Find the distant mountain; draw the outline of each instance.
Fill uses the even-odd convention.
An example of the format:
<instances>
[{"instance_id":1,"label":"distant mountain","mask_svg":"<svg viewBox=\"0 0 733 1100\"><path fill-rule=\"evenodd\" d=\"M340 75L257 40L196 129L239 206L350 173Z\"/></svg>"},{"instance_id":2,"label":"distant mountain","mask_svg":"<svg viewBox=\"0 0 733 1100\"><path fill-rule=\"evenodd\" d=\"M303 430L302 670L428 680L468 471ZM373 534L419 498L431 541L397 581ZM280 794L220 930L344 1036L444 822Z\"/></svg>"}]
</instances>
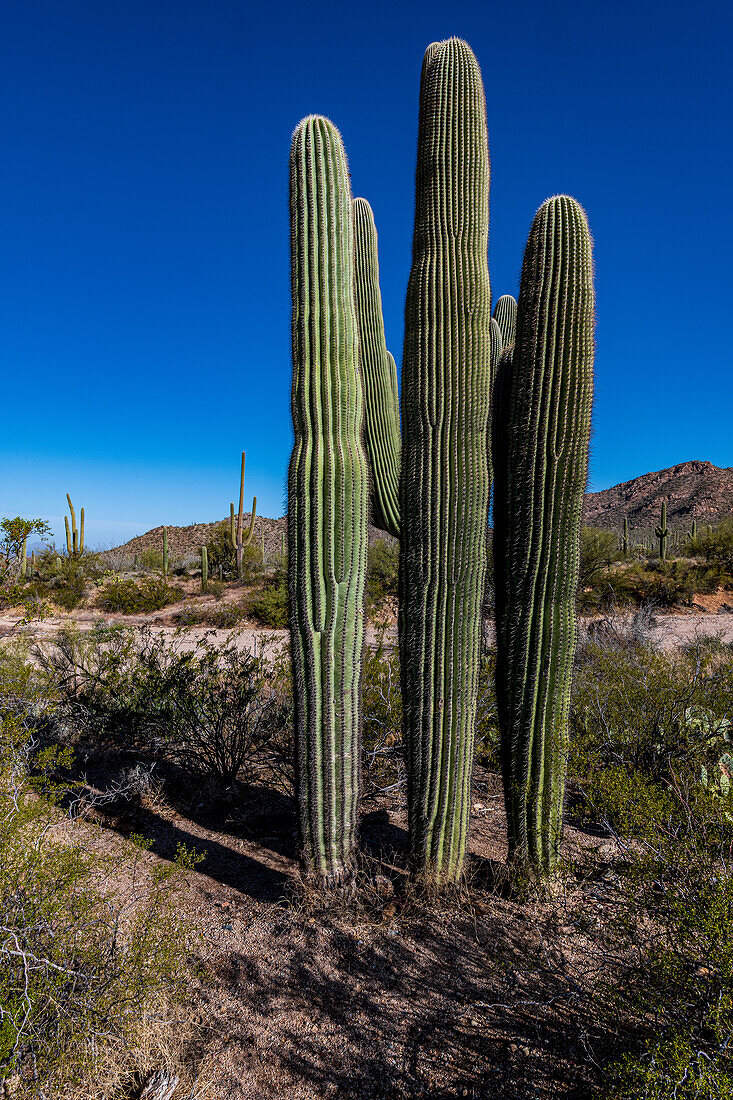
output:
<instances>
[{"instance_id":1,"label":"distant mountain","mask_svg":"<svg viewBox=\"0 0 733 1100\"><path fill-rule=\"evenodd\" d=\"M622 529L624 516L628 517L631 527L648 528L659 522L662 501L666 502L668 523L673 525L688 524L693 518L703 523L715 522L727 515L733 515L733 468L718 468L708 461L693 460L656 472L646 474L605 490L586 494L584 508L584 522L589 525L617 529Z\"/></svg>"}]
</instances>

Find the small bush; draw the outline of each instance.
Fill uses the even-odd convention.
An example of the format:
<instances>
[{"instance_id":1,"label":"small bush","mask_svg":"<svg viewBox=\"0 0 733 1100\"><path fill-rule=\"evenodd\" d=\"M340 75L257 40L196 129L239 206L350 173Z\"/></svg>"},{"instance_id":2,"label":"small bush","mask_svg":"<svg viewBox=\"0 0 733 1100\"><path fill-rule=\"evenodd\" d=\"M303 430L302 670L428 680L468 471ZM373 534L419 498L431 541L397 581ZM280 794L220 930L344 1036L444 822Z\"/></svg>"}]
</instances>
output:
<instances>
[{"instance_id":1,"label":"small bush","mask_svg":"<svg viewBox=\"0 0 733 1100\"><path fill-rule=\"evenodd\" d=\"M212 607L211 605L202 604L200 605L187 605L178 613L177 620L182 626L189 626L205 624L218 629L232 629L239 625L247 615L244 608L237 606Z\"/></svg>"},{"instance_id":2,"label":"small bush","mask_svg":"<svg viewBox=\"0 0 733 1100\"><path fill-rule=\"evenodd\" d=\"M373 616L379 612L388 598L397 599L398 591L399 543L395 540L380 539L370 546L368 552L368 563L365 594L365 611L368 616Z\"/></svg>"},{"instance_id":3,"label":"small bush","mask_svg":"<svg viewBox=\"0 0 733 1100\"><path fill-rule=\"evenodd\" d=\"M158 550L151 548L146 548L141 551L139 559L140 568L143 570L159 572L163 571L163 555L162 550Z\"/></svg>"},{"instance_id":4,"label":"small bush","mask_svg":"<svg viewBox=\"0 0 733 1100\"><path fill-rule=\"evenodd\" d=\"M125 614L146 613L161 609L180 599L183 593L181 588L169 585L164 577L152 576L143 579L139 584L133 579L114 578L106 584L99 597L99 606L106 611Z\"/></svg>"},{"instance_id":5,"label":"small bush","mask_svg":"<svg viewBox=\"0 0 733 1100\"><path fill-rule=\"evenodd\" d=\"M250 598L247 611L263 625L278 629L288 627L288 605L289 597L287 583L287 575L284 570L278 569L266 583L265 587Z\"/></svg>"},{"instance_id":6,"label":"small bush","mask_svg":"<svg viewBox=\"0 0 733 1100\"><path fill-rule=\"evenodd\" d=\"M690 543L690 552L696 556L700 556L713 566L726 575L726 582L730 583L733 579L733 517L728 517L720 522L715 530L708 534L699 534L697 539Z\"/></svg>"},{"instance_id":7,"label":"small bush","mask_svg":"<svg viewBox=\"0 0 733 1100\"><path fill-rule=\"evenodd\" d=\"M178 873L173 865L151 875L142 867L142 846L107 857L93 855L87 839L59 808L59 799L66 789L56 776L72 762L68 751L42 747L32 733L44 701L38 690L40 682L32 668L21 676L22 662L3 656L5 679L0 700L0 927L0 1079L13 1079L22 1097L96 1095L101 1088L107 1096L130 1083L136 1071L157 1047L155 1028L162 1043L157 1055L164 1060L163 1048L174 1043L174 1028L181 1032L176 1005L186 990L186 931L173 900ZM180 850L179 869L192 866L192 853Z\"/></svg>"}]
</instances>

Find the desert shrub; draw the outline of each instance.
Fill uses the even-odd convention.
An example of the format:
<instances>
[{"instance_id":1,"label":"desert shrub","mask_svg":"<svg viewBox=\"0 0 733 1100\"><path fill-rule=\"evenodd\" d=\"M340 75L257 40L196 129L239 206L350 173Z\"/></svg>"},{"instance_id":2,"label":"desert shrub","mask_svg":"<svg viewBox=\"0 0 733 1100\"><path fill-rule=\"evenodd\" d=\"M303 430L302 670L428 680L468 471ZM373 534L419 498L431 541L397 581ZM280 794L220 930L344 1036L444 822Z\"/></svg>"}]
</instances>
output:
<instances>
[{"instance_id":1,"label":"desert shrub","mask_svg":"<svg viewBox=\"0 0 733 1100\"><path fill-rule=\"evenodd\" d=\"M279 737L290 721L290 704L274 689L269 664L247 652L239 652L233 644L220 649L203 640L193 653L182 654L172 659L169 668L169 695L172 705L167 735L167 752L184 767L213 780L221 787L231 787L238 779L251 780L261 773L266 763L271 743Z\"/></svg>"},{"instance_id":2,"label":"desert shrub","mask_svg":"<svg viewBox=\"0 0 733 1100\"><path fill-rule=\"evenodd\" d=\"M160 572L163 568L163 555L162 550L151 548L147 548L140 551L139 562L140 568L143 570Z\"/></svg>"},{"instance_id":3,"label":"desert shrub","mask_svg":"<svg viewBox=\"0 0 733 1100\"><path fill-rule=\"evenodd\" d=\"M132 579L113 578L106 583L98 599L99 606L107 611L125 614L145 613L160 609L180 599L183 593L181 588L169 585L166 579L161 576L144 577L140 583Z\"/></svg>"},{"instance_id":4,"label":"desert shrub","mask_svg":"<svg viewBox=\"0 0 733 1100\"><path fill-rule=\"evenodd\" d=\"M273 575L267 579L264 588L252 595L247 606L248 611L263 625L275 628L285 628L288 624L288 604L289 598L286 572L278 568Z\"/></svg>"},{"instance_id":5,"label":"desert shrub","mask_svg":"<svg viewBox=\"0 0 733 1100\"><path fill-rule=\"evenodd\" d=\"M398 789L405 781L404 753L402 746L402 705L399 660L397 649L386 644L382 635L375 645L365 645L363 655L362 678L362 723L364 788L367 795Z\"/></svg>"},{"instance_id":6,"label":"desert shrub","mask_svg":"<svg viewBox=\"0 0 733 1100\"><path fill-rule=\"evenodd\" d=\"M710 564L726 575L726 579L728 583L733 579L733 517L728 517L720 522L715 530L710 533L699 534L696 540L690 543L689 551L695 555L703 557Z\"/></svg>"},{"instance_id":7,"label":"desert shrub","mask_svg":"<svg viewBox=\"0 0 733 1100\"><path fill-rule=\"evenodd\" d=\"M238 606L229 605L221 607L217 607L205 604L199 605L187 605L177 614L177 621L184 626L191 626L204 624L219 629L233 629L241 623L246 615L245 609Z\"/></svg>"},{"instance_id":8,"label":"desert shrub","mask_svg":"<svg viewBox=\"0 0 733 1100\"><path fill-rule=\"evenodd\" d=\"M380 539L370 546L368 552L368 562L365 595L365 610L367 615L373 616L379 612L388 598L397 599L398 589L399 543L395 540Z\"/></svg>"},{"instance_id":9,"label":"desert shrub","mask_svg":"<svg viewBox=\"0 0 733 1100\"><path fill-rule=\"evenodd\" d=\"M45 680L21 656L4 653L0 697L0 984L0 1080L22 1097L62 1096L79 1097L128 1084L152 1050L163 1058L155 1038L155 1029L164 1046L172 1041L176 1005L185 991L187 933L173 900L178 873L174 866L148 876L142 866L144 844L113 856L95 856L79 826L60 810L59 799L68 792L62 777L71 762L70 751L54 746L43 748L35 733L41 712L53 705L43 695ZM180 850L179 868L192 866L192 853Z\"/></svg>"},{"instance_id":10,"label":"desert shrub","mask_svg":"<svg viewBox=\"0 0 733 1100\"><path fill-rule=\"evenodd\" d=\"M75 609L82 601L86 592L89 580L88 575L81 560L67 557L62 559L60 571L48 581L48 588L50 597L54 603L69 611Z\"/></svg>"}]
</instances>

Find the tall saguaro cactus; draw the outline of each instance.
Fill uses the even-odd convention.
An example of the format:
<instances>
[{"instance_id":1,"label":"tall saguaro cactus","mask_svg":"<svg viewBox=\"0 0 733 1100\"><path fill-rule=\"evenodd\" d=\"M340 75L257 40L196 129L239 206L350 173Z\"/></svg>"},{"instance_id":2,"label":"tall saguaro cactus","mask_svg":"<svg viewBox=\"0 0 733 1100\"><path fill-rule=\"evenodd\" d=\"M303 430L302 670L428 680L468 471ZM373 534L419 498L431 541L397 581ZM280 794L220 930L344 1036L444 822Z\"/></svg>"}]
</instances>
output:
<instances>
[{"instance_id":1,"label":"tall saguaro cactus","mask_svg":"<svg viewBox=\"0 0 733 1100\"><path fill-rule=\"evenodd\" d=\"M243 534L243 516L245 472L245 452L242 450L241 459L239 503L235 526L235 515L233 501L230 505L230 540L236 554L237 575L241 580L243 571L243 548L251 544L253 539L257 505L257 497L254 495L251 513L251 521L246 535Z\"/></svg>"},{"instance_id":2,"label":"tall saguaro cactus","mask_svg":"<svg viewBox=\"0 0 733 1100\"><path fill-rule=\"evenodd\" d=\"M84 552L84 529L85 519L84 508L81 509L80 516L80 528L77 530L76 518L76 514L69 494L67 492L66 496L71 516L71 527L70 529L68 517L65 517L65 528L67 548L67 554L70 556L76 556Z\"/></svg>"},{"instance_id":3,"label":"tall saguaro cactus","mask_svg":"<svg viewBox=\"0 0 733 1100\"><path fill-rule=\"evenodd\" d=\"M494 538L497 644L497 691L503 776L508 826L510 863L542 877L555 869L560 845L568 736L567 725L577 626L575 604L579 565L579 537L583 496L586 484L592 396L594 303L591 240L585 215L578 203L565 195L546 200L535 216L524 255L515 346L510 360L502 358L493 430L495 465Z\"/></svg>"},{"instance_id":4,"label":"tall saguaro cactus","mask_svg":"<svg viewBox=\"0 0 733 1100\"><path fill-rule=\"evenodd\" d=\"M324 885L339 885L350 876L356 837L360 782L360 680L364 625L363 600L366 572L369 481L366 453L362 441L364 409L353 286L353 225L346 157L338 130L327 119L313 115L300 123L293 136L290 164L293 378L292 397L294 444L289 469L288 530L291 638L296 730L296 782L302 854L307 871Z\"/></svg>"},{"instance_id":5,"label":"tall saguaro cactus","mask_svg":"<svg viewBox=\"0 0 733 1100\"><path fill-rule=\"evenodd\" d=\"M661 506L661 523L655 529L655 534L659 542L659 555L661 560L665 560L667 555L667 541L669 534L669 530L667 525L666 502L663 502Z\"/></svg>"},{"instance_id":6,"label":"tall saguaro cactus","mask_svg":"<svg viewBox=\"0 0 733 1100\"><path fill-rule=\"evenodd\" d=\"M359 332L360 354L365 400L365 437L372 476L372 511L375 525L396 537L400 535L399 503L399 479L401 439L395 362L386 347L379 278L377 234L371 207L364 198L356 198L353 203L354 237L354 294Z\"/></svg>"},{"instance_id":7,"label":"tall saguaro cactus","mask_svg":"<svg viewBox=\"0 0 733 1100\"><path fill-rule=\"evenodd\" d=\"M480 609L484 590L489 479L486 439L490 392L490 287L487 260L489 205L489 162L484 92L477 61L465 41L450 39L427 48L421 78L413 260L407 292L402 392L402 469L400 487L401 550L399 627L410 834L416 871L441 886L460 876L467 838L480 639Z\"/></svg>"}]
</instances>

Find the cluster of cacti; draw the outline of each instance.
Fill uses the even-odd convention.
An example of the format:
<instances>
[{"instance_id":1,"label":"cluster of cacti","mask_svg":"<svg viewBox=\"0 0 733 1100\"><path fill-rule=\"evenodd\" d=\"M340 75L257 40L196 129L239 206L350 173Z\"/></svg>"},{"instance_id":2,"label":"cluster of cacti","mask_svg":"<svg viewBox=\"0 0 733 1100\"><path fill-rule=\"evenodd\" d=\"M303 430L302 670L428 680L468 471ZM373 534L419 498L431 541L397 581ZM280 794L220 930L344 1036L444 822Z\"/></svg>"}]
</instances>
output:
<instances>
[{"instance_id":1,"label":"cluster of cacti","mask_svg":"<svg viewBox=\"0 0 733 1100\"><path fill-rule=\"evenodd\" d=\"M77 530L76 515L70 496L67 492L66 496L71 516L71 529L69 523L69 518L65 516L65 528L67 552L67 556L77 556L83 553L84 547L84 529L85 519L84 508L81 509L80 516L80 526Z\"/></svg>"},{"instance_id":2,"label":"cluster of cacti","mask_svg":"<svg viewBox=\"0 0 733 1100\"><path fill-rule=\"evenodd\" d=\"M250 527L245 536L243 531L244 484L245 480L245 453L243 450L241 457L239 504L235 527L235 515L233 501L230 505L230 538L232 546L236 554L237 575L241 580L243 569L243 548L251 544L253 537L257 504L257 496L253 498Z\"/></svg>"},{"instance_id":3,"label":"cluster of cacti","mask_svg":"<svg viewBox=\"0 0 733 1100\"><path fill-rule=\"evenodd\" d=\"M580 507L585 486L592 386L593 298L590 239L583 211L564 195L546 202L535 217L525 256L520 299L500 297L492 317L487 259L489 164L484 93L477 62L466 43L454 38L428 47L422 69L413 258L407 296L400 427L396 368L386 346L378 277L377 236L371 209L363 198L351 202L344 150L334 125L319 116L305 119L295 131L291 155L291 236L294 370L292 405L295 442L289 471L289 568L299 817L304 865L323 882L340 883L349 874L355 843L359 788L359 701L368 497L376 524L400 539L399 630L410 836L415 872L441 885L459 879L467 840L492 458L491 408L493 375L499 370L493 429L498 465L495 511L502 745L512 860L542 875L554 867L561 827L568 696L576 628L574 602L578 570Z\"/></svg>"}]
</instances>

